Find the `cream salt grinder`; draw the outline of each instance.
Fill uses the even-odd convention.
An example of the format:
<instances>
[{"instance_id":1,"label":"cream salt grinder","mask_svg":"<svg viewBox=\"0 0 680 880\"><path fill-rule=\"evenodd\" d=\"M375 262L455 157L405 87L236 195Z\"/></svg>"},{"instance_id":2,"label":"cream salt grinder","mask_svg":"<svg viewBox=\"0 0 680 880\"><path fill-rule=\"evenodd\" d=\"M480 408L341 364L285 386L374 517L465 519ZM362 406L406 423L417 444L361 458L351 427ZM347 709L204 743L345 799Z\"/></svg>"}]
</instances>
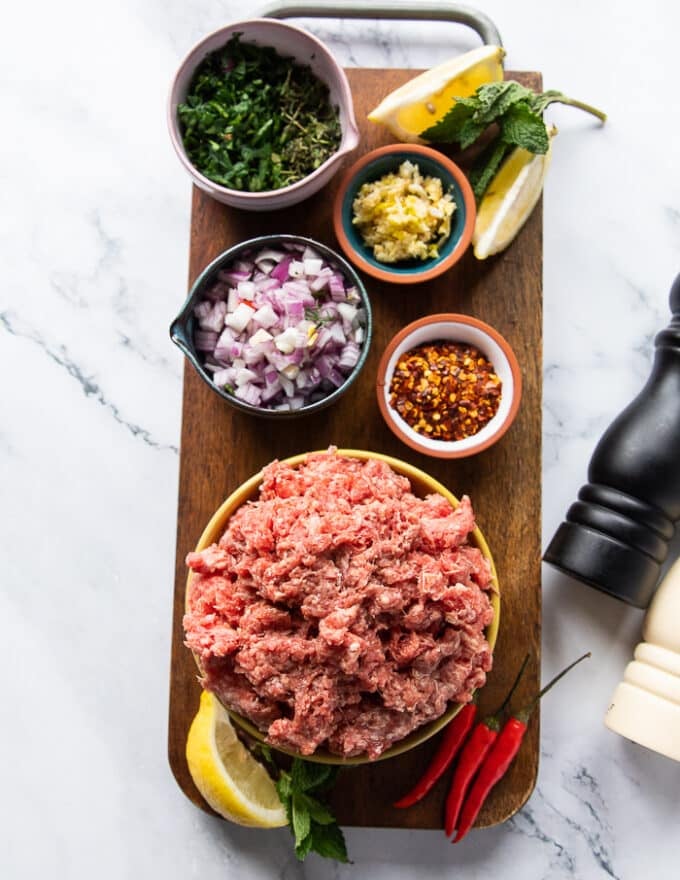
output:
<instances>
[{"instance_id":1,"label":"cream salt grinder","mask_svg":"<svg viewBox=\"0 0 680 880\"><path fill-rule=\"evenodd\" d=\"M643 641L635 648L634 659L626 668L623 680L616 689L605 717L605 723L608 728L637 743L680 762L680 558L670 569L654 596L643 625Z\"/></svg>"}]
</instances>

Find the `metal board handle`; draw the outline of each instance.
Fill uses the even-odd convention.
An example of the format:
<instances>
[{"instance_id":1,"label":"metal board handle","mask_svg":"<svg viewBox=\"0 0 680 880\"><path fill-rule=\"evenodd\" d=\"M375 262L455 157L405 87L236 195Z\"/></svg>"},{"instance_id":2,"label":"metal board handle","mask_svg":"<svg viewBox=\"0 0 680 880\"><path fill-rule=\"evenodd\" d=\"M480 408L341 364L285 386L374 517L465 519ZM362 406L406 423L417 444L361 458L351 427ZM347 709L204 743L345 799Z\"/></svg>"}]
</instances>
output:
<instances>
[{"instance_id":1,"label":"metal board handle","mask_svg":"<svg viewBox=\"0 0 680 880\"><path fill-rule=\"evenodd\" d=\"M328 3L320 3L315 0L299 0L295 3L275 2L265 7L259 14L263 17L282 18L299 17L322 18L354 18L358 19L375 18L418 20L437 20L465 24L477 32L485 44L502 46L502 41L497 28L488 16L478 10L468 6L445 0L429 0L429 2L409 2L405 3L376 0L365 2L361 0L338 0Z\"/></svg>"}]
</instances>

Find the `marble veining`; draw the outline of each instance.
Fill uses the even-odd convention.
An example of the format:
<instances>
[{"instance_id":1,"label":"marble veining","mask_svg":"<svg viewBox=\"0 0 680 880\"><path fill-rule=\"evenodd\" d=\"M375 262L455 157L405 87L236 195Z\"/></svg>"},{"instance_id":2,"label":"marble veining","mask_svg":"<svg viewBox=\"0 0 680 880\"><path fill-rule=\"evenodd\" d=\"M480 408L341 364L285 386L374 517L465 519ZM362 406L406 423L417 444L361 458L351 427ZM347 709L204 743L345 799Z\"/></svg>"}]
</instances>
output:
<instances>
[{"instance_id":1,"label":"marble veining","mask_svg":"<svg viewBox=\"0 0 680 880\"><path fill-rule=\"evenodd\" d=\"M0 97L3 103L0 238L4 282L0 299L0 491L2 495L0 618L3 623L3 736L0 874L10 880L161 877L320 880L410 878L636 880L653 872L657 880L675 880L680 853L680 767L605 730L601 718L639 636L642 615L547 568L543 572L543 680L586 649L594 656L543 701L539 783L526 805L504 825L474 833L454 848L439 832L347 829L352 864L344 867L313 856L298 864L286 828L268 833L222 823L195 809L177 789L166 762L167 691L183 361L168 337L168 327L186 295L190 186L170 147L163 114L171 75L194 41L228 21L256 13L258 7L229 0L127 0L97 11L84 0L66 0L57 6L16 5L7 19L0 62ZM482 5L504 37L508 68L541 70L545 85L602 106L611 115L603 128L569 108L549 108L559 130L544 197L544 321L543 546L582 486L593 447L614 416L637 394L649 375L656 333L670 321L666 297L680 265L680 191L676 62L680 7L649 0L643 17L631 0L539 6L532 0L489 0ZM300 19L348 66L425 68L479 44L475 33L449 23Z\"/></svg>"},{"instance_id":2,"label":"marble veining","mask_svg":"<svg viewBox=\"0 0 680 880\"><path fill-rule=\"evenodd\" d=\"M174 445L165 445L156 441L146 429L123 418L117 406L106 397L102 389L92 378L85 375L80 367L70 357L67 349L63 346L53 347L43 339L39 333L31 329L20 325L19 321L7 312L1 312L0 317L0 323L6 332L14 336L28 340L38 347L49 359L67 372L80 386L86 397L93 399L107 410L115 420L133 435L154 448L168 450L178 453L178 448Z\"/></svg>"}]
</instances>

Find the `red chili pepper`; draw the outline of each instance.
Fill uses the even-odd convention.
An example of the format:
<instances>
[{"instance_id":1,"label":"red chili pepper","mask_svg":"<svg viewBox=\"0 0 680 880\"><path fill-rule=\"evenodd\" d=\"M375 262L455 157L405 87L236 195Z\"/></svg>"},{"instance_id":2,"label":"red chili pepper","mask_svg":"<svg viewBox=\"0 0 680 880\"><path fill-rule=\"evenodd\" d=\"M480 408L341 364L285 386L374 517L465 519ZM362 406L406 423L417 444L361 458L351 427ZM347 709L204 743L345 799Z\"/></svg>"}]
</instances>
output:
<instances>
[{"instance_id":1,"label":"red chili pepper","mask_svg":"<svg viewBox=\"0 0 680 880\"><path fill-rule=\"evenodd\" d=\"M466 703L447 726L440 744L425 772L412 789L404 796L392 805L397 808L405 808L413 805L422 799L446 770L454 758L470 730L476 716L477 708L475 702Z\"/></svg>"},{"instance_id":2,"label":"red chili pepper","mask_svg":"<svg viewBox=\"0 0 680 880\"><path fill-rule=\"evenodd\" d=\"M495 741L480 769L462 809L454 843L462 840L471 828L492 788L504 775L518 752L526 732L529 719L541 697L557 683L563 676L584 659L592 655L586 653L568 666L545 686L529 704L509 719Z\"/></svg>"},{"instance_id":3,"label":"red chili pepper","mask_svg":"<svg viewBox=\"0 0 680 880\"><path fill-rule=\"evenodd\" d=\"M448 837L453 833L463 799L473 777L490 749L498 734L500 727L498 719L494 715L484 719L477 725L466 743L456 767L447 798L445 808L445 832Z\"/></svg>"},{"instance_id":4,"label":"red chili pepper","mask_svg":"<svg viewBox=\"0 0 680 880\"><path fill-rule=\"evenodd\" d=\"M527 654L513 684L500 709L494 714L483 719L475 728L464 747L454 773L445 805L445 833L449 836L453 833L465 794L474 776L497 737L500 729L500 716L515 690L521 678L529 658Z\"/></svg>"}]
</instances>

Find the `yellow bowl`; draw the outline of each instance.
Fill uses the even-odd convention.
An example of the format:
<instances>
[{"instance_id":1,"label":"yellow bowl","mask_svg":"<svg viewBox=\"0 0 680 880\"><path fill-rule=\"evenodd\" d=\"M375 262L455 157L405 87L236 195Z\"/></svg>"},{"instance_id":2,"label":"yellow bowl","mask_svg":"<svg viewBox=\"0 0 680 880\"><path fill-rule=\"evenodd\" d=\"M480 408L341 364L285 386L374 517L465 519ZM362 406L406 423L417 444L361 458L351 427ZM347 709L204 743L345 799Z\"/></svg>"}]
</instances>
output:
<instances>
[{"instance_id":1,"label":"yellow bowl","mask_svg":"<svg viewBox=\"0 0 680 880\"><path fill-rule=\"evenodd\" d=\"M413 493L420 497L430 494L441 494L456 508L460 502L447 488L426 473L407 463L383 454L351 449L339 449L337 454L365 461L371 459L381 460L387 464L397 473L409 479ZM219 540L227 527L228 521L235 511L246 502L257 498L262 479L260 472L247 480L228 497L213 515L203 532L195 549L198 553ZM403 753L421 744L442 729L460 710L463 704L453 703L442 716L422 726L383 752L377 760L384 760ZM471 534L471 543L478 547L491 566L492 580L490 600L494 610L494 617L485 634L492 652L496 643L500 619L500 596L496 568L487 543L481 531L476 527ZM310 756L301 756L292 751L276 747L280 751L318 763L352 766L369 763L370 759L366 755L344 758L320 749ZM251 736L261 742L265 742L265 736L252 722L225 706L233 721ZM293 467L302 464L310 453L304 453L282 460ZM190 572L187 582L186 598L192 576ZM195 653L194 658L200 670L200 662Z\"/></svg>"}]
</instances>

